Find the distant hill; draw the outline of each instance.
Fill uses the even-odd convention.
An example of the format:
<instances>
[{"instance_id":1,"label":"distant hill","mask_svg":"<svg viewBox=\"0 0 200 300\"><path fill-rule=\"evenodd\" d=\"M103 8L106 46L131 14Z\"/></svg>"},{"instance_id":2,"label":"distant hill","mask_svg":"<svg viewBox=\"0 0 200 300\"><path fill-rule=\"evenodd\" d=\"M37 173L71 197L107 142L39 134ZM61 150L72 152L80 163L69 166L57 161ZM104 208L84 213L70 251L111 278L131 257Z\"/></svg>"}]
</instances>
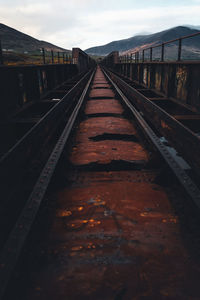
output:
<instances>
[{"instance_id":1,"label":"distant hill","mask_svg":"<svg viewBox=\"0 0 200 300\"><path fill-rule=\"evenodd\" d=\"M154 46L167 41L178 38L182 36L189 35L198 32L199 30L192 28L184 26L180 26L172 28L157 33L145 35L139 35L126 39L115 41L102 46L93 47L85 50L86 53L96 55L106 55L113 51L117 51L122 52L129 53L140 50L147 47ZM200 35L194 38L190 38L183 41L183 55L187 55L190 57L196 56L200 58ZM170 44L167 50L169 50L168 58L173 58L177 49L177 45ZM161 50L156 49L155 52L159 52Z\"/></svg>"},{"instance_id":2,"label":"distant hill","mask_svg":"<svg viewBox=\"0 0 200 300\"><path fill-rule=\"evenodd\" d=\"M70 51L47 42L38 40L34 38L15 29L0 23L0 39L2 44L2 48L6 50L13 51L21 53L32 52L38 52L43 48L47 51L54 50L52 51L67 52L72 52Z\"/></svg>"}]
</instances>

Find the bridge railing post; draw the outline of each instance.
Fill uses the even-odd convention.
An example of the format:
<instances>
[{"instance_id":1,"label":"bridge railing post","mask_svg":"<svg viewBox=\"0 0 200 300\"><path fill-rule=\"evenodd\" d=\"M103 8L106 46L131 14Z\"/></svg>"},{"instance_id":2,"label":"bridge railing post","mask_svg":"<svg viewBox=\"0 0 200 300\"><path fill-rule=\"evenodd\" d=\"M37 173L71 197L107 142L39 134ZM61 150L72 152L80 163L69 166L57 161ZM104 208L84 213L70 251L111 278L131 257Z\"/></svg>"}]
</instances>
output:
<instances>
[{"instance_id":1,"label":"bridge railing post","mask_svg":"<svg viewBox=\"0 0 200 300\"><path fill-rule=\"evenodd\" d=\"M54 64L54 53L52 49L51 51L51 56L52 64Z\"/></svg>"},{"instance_id":2,"label":"bridge railing post","mask_svg":"<svg viewBox=\"0 0 200 300\"><path fill-rule=\"evenodd\" d=\"M182 43L182 39L180 37L179 41L178 50L178 56L177 60L180 61L181 59Z\"/></svg>"},{"instance_id":3,"label":"bridge railing post","mask_svg":"<svg viewBox=\"0 0 200 300\"><path fill-rule=\"evenodd\" d=\"M43 64L46 64L45 54L45 50L46 49L42 48L43 62Z\"/></svg>"},{"instance_id":4,"label":"bridge railing post","mask_svg":"<svg viewBox=\"0 0 200 300\"><path fill-rule=\"evenodd\" d=\"M142 53L142 62L144 62L144 51L146 50L143 50Z\"/></svg>"},{"instance_id":5,"label":"bridge railing post","mask_svg":"<svg viewBox=\"0 0 200 300\"><path fill-rule=\"evenodd\" d=\"M163 63L164 59L164 43L162 43L161 48L161 60Z\"/></svg>"},{"instance_id":6,"label":"bridge railing post","mask_svg":"<svg viewBox=\"0 0 200 300\"><path fill-rule=\"evenodd\" d=\"M4 64L3 59L3 53L1 39L0 42L0 65L3 65Z\"/></svg>"},{"instance_id":7,"label":"bridge railing post","mask_svg":"<svg viewBox=\"0 0 200 300\"><path fill-rule=\"evenodd\" d=\"M152 63L152 59L153 49L151 46L150 51L150 60Z\"/></svg>"}]
</instances>

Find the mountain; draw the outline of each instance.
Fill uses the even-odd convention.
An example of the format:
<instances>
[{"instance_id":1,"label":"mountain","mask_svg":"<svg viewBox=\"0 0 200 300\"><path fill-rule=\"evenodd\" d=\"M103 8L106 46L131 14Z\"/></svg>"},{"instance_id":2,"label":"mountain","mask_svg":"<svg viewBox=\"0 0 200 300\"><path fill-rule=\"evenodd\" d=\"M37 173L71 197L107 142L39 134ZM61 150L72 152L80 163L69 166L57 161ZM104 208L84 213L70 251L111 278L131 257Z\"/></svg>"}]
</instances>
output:
<instances>
[{"instance_id":1,"label":"mountain","mask_svg":"<svg viewBox=\"0 0 200 300\"><path fill-rule=\"evenodd\" d=\"M192 25L186 24L182 26L188 27L192 29L200 30L200 25Z\"/></svg>"},{"instance_id":2,"label":"mountain","mask_svg":"<svg viewBox=\"0 0 200 300\"><path fill-rule=\"evenodd\" d=\"M47 51L54 50L52 51L66 52L70 52L70 50L67 50L47 42L38 40L34 38L15 29L0 23L0 39L2 44L2 48L4 49L13 51L21 53L28 52L39 52L41 48L43 48Z\"/></svg>"},{"instance_id":3,"label":"mountain","mask_svg":"<svg viewBox=\"0 0 200 300\"><path fill-rule=\"evenodd\" d=\"M199 30L183 26L180 26L172 28L157 33L145 35L139 35L126 39L115 41L102 46L93 47L85 50L86 53L96 55L106 55L113 51L126 52L126 51L131 52L152 46L154 46L167 41L178 38L182 36L189 35L198 32ZM192 47L195 49L200 50L200 36L189 39L184 40L184 44L187 48ZM171 50L177 48L172 46Z\"/></svg>"}]
</instances>

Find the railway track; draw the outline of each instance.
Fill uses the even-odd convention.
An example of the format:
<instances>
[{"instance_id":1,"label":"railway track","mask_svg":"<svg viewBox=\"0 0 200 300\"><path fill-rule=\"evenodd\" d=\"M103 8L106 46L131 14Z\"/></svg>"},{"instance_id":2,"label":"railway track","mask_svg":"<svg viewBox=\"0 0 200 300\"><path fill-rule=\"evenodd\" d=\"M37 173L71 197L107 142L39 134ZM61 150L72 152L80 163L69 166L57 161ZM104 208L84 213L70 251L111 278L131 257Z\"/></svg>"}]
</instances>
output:
<instances>
[{"instance_id":1,"label":"railway track","mask_svg":"<svg viewBox=\"0 0 200 300\"><path fill-rule=\"evenodd\" d=\"M189 177L191 169L186 162L175 155L172 147L147 123L138 109L126 97L116 84L117 80L104 71L98 66L95 72L88 75L87 82L66 123L64 128L14 226L2 250L0 258L0 294L2 299L87 299L167 299L196 299L200 296L198 279L200 274L198 232L199 224L195 214L199 205L200 192L195 182Z\"/></svg>"},{"instance_id":2,"label":"railway track","mask_svg":"<svg viewBox=\"0 0 200 300\"><path fill-rule=\"evenodd\" d=\"M200 139L199 135L200 131L200 113L192 108L192 107L173 98L164 96L162 93L152 89L148 89L146 86L121 75L108 71L111 77L127 97L129 97L136 107L143 115L147 122L150 122L160 137L164 136L167 140L189 163L195 171L199 179L200 172L200 162L199 158L200 144Z\"/></svg>"},{"instance_id":3,"label":"railway track","mask_svg":"<svg viewBox=\"0 0 200 300\"><path fill-rule=\"evenodd\" d=\"M4 229L0 236L0 248L1 248L7 237L12 227L15 223L22 208L32 190L36 181L56 143L80 96L91 73L91 70L80 78L79 78L69 87L68 85L62 86L62 97L56 101L52 100L52 95L53 93L55 98L55 91L53 91L45 98L49 97L49 103L42 101L40 103L34 104L32 109L29 108L25 111L23 111L23 116L27 123L28 120L32 119L33 114L37 114L37 120L21 138L10 148L7 151L0 159L0 193L2 199L0 203L0 226ZM38 107L43 107L39 115ZM19 112L17 120L18 119L19 122L20 114ZM12 125L17 127L17 122ZM47 104L51 104L51 108ZM38 109L34 109L36 105ZM8 131L8 136L11 131ZM9 209L12 205L12 210Z\"/></svg>"},{"instance_id":4,"label":"railway track","mask_svg":"<svg viewBox=\"0 0 200 300\"><path fill-rule=\"evenodd\" d=\"M85 74L81 73L69 79L62 84L59 85L55 88L43 94L40 100L36 99L28 104L24 106L20 109L19 108L0 122L0 134L2 141L0 147L0 158L2 158L11 148L15 146L16 143L20 142L24 135L28 133L34 125L38 123L67 93L76 85Z\"/></svg>"}]
</instances>

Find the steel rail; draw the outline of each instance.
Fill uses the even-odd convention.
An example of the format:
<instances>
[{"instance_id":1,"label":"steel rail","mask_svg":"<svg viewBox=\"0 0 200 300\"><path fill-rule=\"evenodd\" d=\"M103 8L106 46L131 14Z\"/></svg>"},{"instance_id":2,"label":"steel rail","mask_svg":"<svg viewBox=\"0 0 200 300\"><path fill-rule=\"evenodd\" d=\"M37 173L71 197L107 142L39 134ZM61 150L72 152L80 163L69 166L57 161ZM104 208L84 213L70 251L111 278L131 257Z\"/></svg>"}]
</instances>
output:
<instances>
[{"instance_id":1,"label":"steel rail","mask_svg":"<svg viewBox=\"0 0 200 300\"><path fill-rule=\"evenodd\" d=\"M147 123L141 115L136 109L134 106L123 93L121 90L110 77L104 69L104 73L113 86L125 103L126 105L130 110L142 129L146 134L156 148L164 159L175 175L187 193L192 199L198 208L200 208L200 190L193 181L187 174L183 168L178 164L166 146L161 142L159 138L153 130Z\"/></svg>"},{"instance_id":2,"label":"steel rail","mask_svg":"<svg viewBox=\"0 0 200 300\"><path fill-rule=\"evenodd\" d=\"M40 119L17 143L0 159L0 192L4 202L11 197L14 191L14 188L10 189L11 186L16 185L16 183L20 182L21 174L24 174L24 171L32 158L36 156L42 144L44 144L45 139L49 138L56 126L60 121L62 116L71 110L75 103L71 100L73 99L80 94L86 83L92 71L90 70L67 92L65 96Z\"/></svg>"},{"instance_id":3,"label":"steel rail","mask_svg":"<svg viewBox=\"0 0 200 300\"><path fill-rule=\"evenodd\" d=\"M77 90L77 88L81 81L82 81L87 77L90 72L90 70L84 77L80 79L78 83L68 91L64 97L52 108L42 117L40 121L31 128L15 145L0 159L0 164L7 159L12 155L12 153L16 152L16 150L27 138L31 134L35 134L35 132L41 129L41 127L45 121L51 117L55 112L56 116L58 114L65 108L66 100L71 94L72 92ZM58 109L59 107L59 111Z\"/></svg>"},{"instance_id":4,"label":"steel rail","mask_svg":"<svg viewBox=\"0 0 200 300\"><path fill-rule=\"evenodd\" d=\"M53 174L55 170L57 164L65 147L70 134L86 95L92 79L94 75L94 71L93 71L78 101L61 135L48 160L40 175L28 200L9 237L0 255L0 300L3 296L10 278L15 267L26 239L29 233L36 216L46 192Z\"/></svg>"}]
</instances>

